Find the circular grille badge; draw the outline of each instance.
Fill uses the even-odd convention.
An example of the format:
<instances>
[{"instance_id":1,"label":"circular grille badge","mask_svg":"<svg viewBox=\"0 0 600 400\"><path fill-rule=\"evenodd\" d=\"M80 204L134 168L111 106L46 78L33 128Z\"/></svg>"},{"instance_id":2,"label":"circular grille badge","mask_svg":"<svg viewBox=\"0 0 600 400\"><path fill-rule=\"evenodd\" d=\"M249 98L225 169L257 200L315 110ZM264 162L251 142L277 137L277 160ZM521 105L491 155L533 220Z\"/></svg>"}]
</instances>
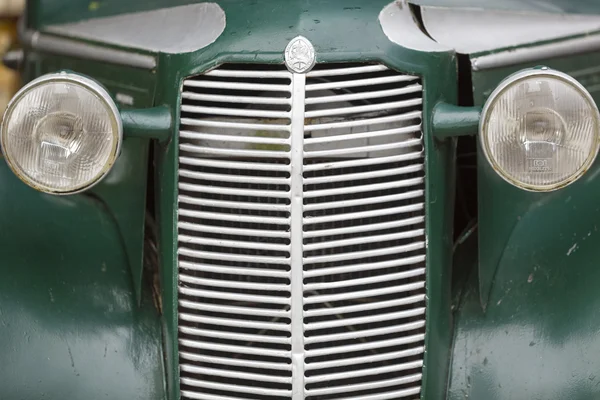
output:
<instances>
[{"instance_id":1,"label":"circular grille badge","mask_svg":"<svg viewBox=\"0 0 600 400\"><path fill-rule=\"evenodd\" d=\"M290 72L299 73L305 73L312 69L315 63L315 50L309 40L302 36L298 36L290 41L285 50L285 63Z\"/></svg>"}]
</instances>

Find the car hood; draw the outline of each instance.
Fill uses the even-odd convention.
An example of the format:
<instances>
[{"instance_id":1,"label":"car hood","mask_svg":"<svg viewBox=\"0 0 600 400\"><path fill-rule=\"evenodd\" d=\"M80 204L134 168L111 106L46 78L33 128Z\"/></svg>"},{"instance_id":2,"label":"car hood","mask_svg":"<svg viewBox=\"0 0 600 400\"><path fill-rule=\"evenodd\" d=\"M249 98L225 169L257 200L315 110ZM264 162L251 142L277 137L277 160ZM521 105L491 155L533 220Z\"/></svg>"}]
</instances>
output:
<instances>
[{"instance_id":1,"label":"car hood","mask_svg":"<svg viewBox=\"0 0 600 400\"><path fill-rule=\"evenodd\" d=\"M84 3L77 0L31 0L28 18L30 28L70 37L107 43L154 52L163 51L169 53L186 52L202 48L216 40L226 27L227 12L242 7L247 7L250 2L235 0L214 0L210 2L187 0L148 0L108 1ZM420 0L376 1L383 10L387 3L405 11L407 1L420 8L423 27L427 34L443 48L474 56L542 43L596 34L600 32L600 2L593 0L580 0L575 2L565 0ZM298 12L298 21L303 22L303 15L310 8L324 26L329 21L338 21L331 8L306 0L290 3L290 13ZM346 7L348 3L344 0L327 2L337 5L337 9L362 9L357 18L376 18L377 14L372 12L376 2L353 2L361 7ZM276 1L265 1L254 5L264 10L265 22L272 16ZM413 24L414 21L397 21L397 30L403 30L402 24ZM186 39L174 41L173 36ZM351 24L352 20L344 19L345 23Z\"/></svg>"},{"instance_id":2,"label":"car hood","mask_svg":"<svg viewBox=\"0 0 600 400\"><path fill-rule=\"evenodd\" d=\"M600 33L600 2L593 0L581 0L574 2L567 0L432 0L409 0L414 4L419 6L423 25L429 36L439 43L451 48L462 54L478 55L507 50L513 50L517 48L567 39L574 39Z\"/></svg>"}]
</instances>

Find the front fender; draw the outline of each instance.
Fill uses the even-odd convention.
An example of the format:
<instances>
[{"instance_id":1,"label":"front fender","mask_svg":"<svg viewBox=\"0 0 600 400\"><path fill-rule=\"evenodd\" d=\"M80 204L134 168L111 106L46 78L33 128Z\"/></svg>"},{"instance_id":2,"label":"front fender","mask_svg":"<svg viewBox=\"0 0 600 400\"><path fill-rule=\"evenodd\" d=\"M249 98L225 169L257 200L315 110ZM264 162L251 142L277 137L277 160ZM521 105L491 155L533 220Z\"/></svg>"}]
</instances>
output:
<instances>
[{"instance_id":1,"label":"front fender","mask_svg":"<svg viewBox=\"0 0 600 400\"><path fill-rule=\"evenodd\" d=\"M485 313L480 302L476 260L472 260L471 277L466 286L455 317L455 331L448 399L476 399L493 400L498 399L583 400L600 398L600 298L598 286L600 279L600 190L595 179L600 170L596 167L570 188L542 195L522 194L530 198L537 198L519 218L508 238L498 242L503 249L489 292L489 299ZM488 263L493 259L483 257L479 262ZM496 266L482 265L483 269ZM486 235L494 235L487 230Z\"/></svg>"},{"instance_id":2,"label":"front fender","mask_svg":"<svg viewBox=\"0 0 600 400\"><path fill-rule=\"evenodd\" d=\"M160 319L151 299L146 296L138 307L126 253L115 222L94 199L83 194L63 197L42 194L21 183L9 170L0 156L0 355L0 399L165 399L165 391Z\"/></svg>"}]
</instances>

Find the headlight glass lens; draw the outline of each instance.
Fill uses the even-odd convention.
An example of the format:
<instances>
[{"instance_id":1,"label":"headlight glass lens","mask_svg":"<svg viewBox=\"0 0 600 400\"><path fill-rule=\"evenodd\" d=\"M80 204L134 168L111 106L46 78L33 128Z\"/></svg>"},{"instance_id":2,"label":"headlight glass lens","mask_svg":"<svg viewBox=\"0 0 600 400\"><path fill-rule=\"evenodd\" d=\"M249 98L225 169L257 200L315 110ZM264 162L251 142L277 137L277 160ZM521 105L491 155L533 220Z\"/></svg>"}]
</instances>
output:
<instances>
[{"instance_id":1,"label":"headlight glass lens","mask_svg":"<svg viewBox=\"0 0 600 400\"><path fill-rule=\"evenodd\" d=\"M526 190L539 191L554 190L565 186L579 178L592 164L598 152L599 140L599 113L594 101L585 88L568 75L548 69L534 69L520 72L506 79L489 98L483 111L480 128L480 136L484 153L496 171L507 181Z\"/></svg>"},{"instance_id":2,"label":"headlight glass lens","mask_svg":"<svg viewBox=\"0 0 600 400\"><path fill-rule=\"evenodd\" d=\"M108 93L99 85L90 79L72 74L60 73L41 77L27 85L16 95L7 108L2 125L1 138L3 152L11 168L24 182L39 190L57 194L64 194L78 192L91 186L100 180L110 169L118 155L122 136L122 127L118 112Z\"/></svg>"}]
</instances>

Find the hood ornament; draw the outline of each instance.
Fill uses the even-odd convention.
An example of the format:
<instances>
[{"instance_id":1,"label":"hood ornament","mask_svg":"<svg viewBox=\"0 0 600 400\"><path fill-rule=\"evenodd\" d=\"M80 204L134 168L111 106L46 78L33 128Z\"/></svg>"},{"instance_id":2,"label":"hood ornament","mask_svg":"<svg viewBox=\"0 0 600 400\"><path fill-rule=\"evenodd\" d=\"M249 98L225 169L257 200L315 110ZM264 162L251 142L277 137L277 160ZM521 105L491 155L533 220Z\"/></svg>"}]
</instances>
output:
<instances>
[{"instance_id":1,"label":"hood ornament","mask_svg":"<svg viewBox=\"0 0 600 400\"><path fill-rule=\"evenodd\" d=\"M311 70L315 64L316 59L314 47L312 45L309 40L302 36L297 36L288 43L285 50L285 62L289 71L295 73L305 73Z\"/></svg>"}]
</instances>

